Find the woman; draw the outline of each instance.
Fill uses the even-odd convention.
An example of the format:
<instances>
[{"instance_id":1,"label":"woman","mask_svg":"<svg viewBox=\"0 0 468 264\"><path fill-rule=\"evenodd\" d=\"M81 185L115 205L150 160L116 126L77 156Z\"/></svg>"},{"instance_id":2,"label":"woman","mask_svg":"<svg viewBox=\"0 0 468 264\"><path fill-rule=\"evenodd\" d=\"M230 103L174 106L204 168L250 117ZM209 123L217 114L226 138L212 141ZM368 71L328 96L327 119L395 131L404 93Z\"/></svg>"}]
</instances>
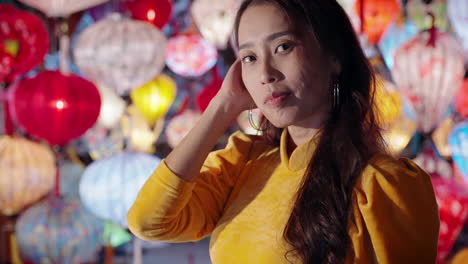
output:
<instances>
[{"instance_id":1,"label":"woman","mask_svg":"<svg viewBox=\"0 0 468 264\"><path fill-rule=\"evenodd\" d=\"M176 242L199 240L211 234L210 255L213 263L414 263L435 263L439 223L437 206L429 176L407 158L397 160L385 154L373 106L372 89L374 77L346 15L334 0L247 0L241 5L236 19L235 32L239 50L239 58L231 67L218 94L214 98L198 123L183 140L158 167L142 189L128 215L129 229L143 239ZM209 153L236 115L254 105L260 109L265 118L262 124L263 136L249 136L237 131L231 136L225 149Z\"/></svg>"}]
</instances>

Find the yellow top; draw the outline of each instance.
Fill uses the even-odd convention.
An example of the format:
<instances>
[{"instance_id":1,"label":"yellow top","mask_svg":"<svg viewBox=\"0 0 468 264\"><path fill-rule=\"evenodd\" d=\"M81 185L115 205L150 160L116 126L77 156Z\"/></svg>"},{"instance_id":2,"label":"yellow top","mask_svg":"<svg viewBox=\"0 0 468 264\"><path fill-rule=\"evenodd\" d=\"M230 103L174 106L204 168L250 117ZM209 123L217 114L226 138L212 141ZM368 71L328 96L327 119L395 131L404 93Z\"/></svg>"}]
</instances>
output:
<instances>
[{"instance_id":1,"label":"yellow top","mask_svg":"<svg viewBox=\"0 0 468 264\"><path fill-rule=\"evenodd\" d=\"M464 264L468 263L468 248L464 248L457 252L447 263L448 264Z\"/></svg>"},{"instance_id":2,"label":"yellow top","mask_svg":"<svg viewBox=\"0 0 468 264\"><path fill-rule=\"evenodd\" d=\"M316 140L312 139L296 148L289 158L287 150L287 129L283 131L279 147L268 146L252 136L237 132L231 136L225 149L209 153L196 182L188 182L179 178L162 162L145 184L128 214L128 226L133 233L142 239L173 242L196 241L210 235L210 257L213 264L266 264L287 263L284 254L289 248L283 237L283 231L292 209L295 194L316 147ZM348 232L352 242L345 263L414 264L435 263L439 225L438 208L429 176L412 162L404 158L397 160L385 154L373 157L356 183L352 197L353 221L349 221Z\"/></svg>"}]
</instances>

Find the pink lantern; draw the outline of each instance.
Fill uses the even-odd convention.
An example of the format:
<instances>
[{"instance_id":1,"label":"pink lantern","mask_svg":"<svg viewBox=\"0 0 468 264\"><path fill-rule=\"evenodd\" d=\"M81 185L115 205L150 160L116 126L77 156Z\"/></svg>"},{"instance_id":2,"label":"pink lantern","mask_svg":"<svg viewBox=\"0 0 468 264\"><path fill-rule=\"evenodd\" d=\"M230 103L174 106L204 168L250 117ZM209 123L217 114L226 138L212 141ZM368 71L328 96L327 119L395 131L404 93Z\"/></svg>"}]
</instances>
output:
<instances>
[{"instance_id":1,"label":"pink lantern","mask_svg":"<svg viewBox=\"0 0 468 264\"><path fill-rule=\"evenodd\" d=\"M78 0L80 1L74 0L18 0L22 2L43 12L47 15L51 17L65 17L71 14L91 7L108 1L110 0Z\"/></svg>"},{"instance_id":2,"label":"pink lantern","mask_svg":"<svg viewBox=\"0 0 468 264\"><path fill-rule=\"evenodd\" d=\"M0 82L11 82L16 78L34 68L44 59L49 47L49 41L47 29L41 19L29 12L19 10L10 5L0 5Z\"/></svg>"},{"instance_id":3,"label":"pink lantern","mask_svg":"<svg viewBox=\"0 0 468 264\"><path fill-rule=\"evenodd\" d=\"M44 139L51 145L64 145L71 140L80 136L96 122L99 114L101 103L99 92L95 86L90 82L80 77L74 75L66 76L56 71L46 71L39 74L35 78L25 79L13 87L12 91L10 109L13 117L19 125L23 127L25 131L34 136Z\"/></svg>"},{"instance_id":4,"label":"pink lantern","mask_svg":"<svg viewBox=\"0 0 468 264\"><path fill-rule=\"evenodd\" d=\"M172 71L182 76L189 77L195 77L203 75L215 65L218 55L216 48L198 34L183 34L169 39L166 51L166 64Z\"/></svg>"},{"instance_id":5,"label":"pink lantern","mask_svg":"<svg viewBox=\"0 0 468 264\"><path fill-rule=\"evenodd\" d=\"M396 51L394 66L391 70L398 89L409 99L414 108L418 118L418 128L424 132L429 132L434 129L443 118L458 88L461 87L465 70L464 67L463 50L457 41L449 35L440 31L434 30L426 31L422 32L415 37L404 44Z\"/></svg>"},{"instance_id":6,"label":"pink lantern","mask_svg":"<svg viewBox=\"0 0 468 264\"><path fill-rule=\"evenodd\" d=\"M455 98L455 106L458 113L464 118L468 118L468 79L465 79L461 88L459 89Z\"/></svg>"}]
</instances>

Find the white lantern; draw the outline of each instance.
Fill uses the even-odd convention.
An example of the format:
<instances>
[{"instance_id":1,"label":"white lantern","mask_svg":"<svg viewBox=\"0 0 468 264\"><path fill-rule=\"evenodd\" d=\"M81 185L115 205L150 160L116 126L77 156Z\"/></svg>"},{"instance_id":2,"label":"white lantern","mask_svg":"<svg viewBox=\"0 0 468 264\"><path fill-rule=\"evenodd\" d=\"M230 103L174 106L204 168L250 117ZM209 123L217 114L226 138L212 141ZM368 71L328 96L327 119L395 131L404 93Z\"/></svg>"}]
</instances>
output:
<instances>
[{"instance_id":1,"label":"white lantern","mask_svg":"<svg viewBox=\"0 0 468 264\"><path fill-rule=\"evenodd\" d=\"M51 17L65 17L71 14L103 3L110 0L18 0L22 2L41 11L47 15Z\"/></svg>"},{"instance_id":2,"label":"white lantern","mask_svg":"<svg viewBox=\"0 0 468 264\"><path fill-rule=\"evenodd\" d=\"M464 0L448 0L447 6L447 10L450 22L453 29L457 34L463 44L465 54L465 58L468 59L468 1Z\"/></svg>"},{"instance_id":3,"label":"white lantern","mask_svg":"<svg viewBox=\"0 0 468 264\"><path fill-rule=\"evenodd\" d=\"M123 226L127 226L126 216L128 211L135 200L138 193L145 182L149 178L160 162L160 158L146 154L141 153L123 152L102 160L95 161L85 169L80 184L79 190L81 199L86 208L99 217L107 220L119 223Z\"/></svg>"},{"instance_id":4,"label":"white lantern","mask_svg":"<svg viewBox=\"0 0 468 264\"><path fill-rule=\"evenodd\" d=\"M117 125L125 110L126 104L124 100L120 97L112 90L104 85L98 85L98 88L101 95L101 107L100 114L98 118L98 123L102 126L108 128L112 128Z\"/></svg>"},{"instance_id":5,"label":"white lantern","mask_svg":"<svg viewBox=\"0 0 468 264\"><path fill-rule=\"evenodd\" d=\"M124 18L117 14L113 14L107 18L89 27L79 36L74 53L75 61L81 71L90 79L114 89L120 94L124 94L143 85L151 80L161 72L164 66L166 43L166 38L157 28L148 23L140 21Z\"/></svg>"},{"instance_id":6,"label":"white lantern","mask_svg":"<svg viewBox=\"0 0 468 264\"><path fill-rule=\"evenodd\" d=\"M421 33L404 44L396 51L394 65L392 69L392 73L398 89L409 99L417 115L418 128L424 132L431 132L443 118L447 111L449 106L452 101L457 90L462 86L464 73L465 74L463 54L462 48L456 40L448 34L441 32L435 32L434 35L427 31Z\"/></svg>"}]
</instances>

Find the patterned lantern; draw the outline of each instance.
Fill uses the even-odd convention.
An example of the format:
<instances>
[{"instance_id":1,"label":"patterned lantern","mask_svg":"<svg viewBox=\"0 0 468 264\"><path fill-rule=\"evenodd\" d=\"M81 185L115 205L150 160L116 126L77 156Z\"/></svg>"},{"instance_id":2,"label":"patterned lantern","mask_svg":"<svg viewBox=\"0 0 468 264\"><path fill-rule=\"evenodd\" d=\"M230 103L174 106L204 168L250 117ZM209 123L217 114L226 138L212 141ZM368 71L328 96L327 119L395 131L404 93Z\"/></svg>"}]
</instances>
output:
<instances>
[{"instance_id":1,"label":"patterned lantern","mask_svg":"<svg viewBox=\"0 0 468 264\"><path fill-rule=\"evenodd\" d=\"M85 210L79 201L74 199L51 196L51 197L30 208L21 215L17 222L16 227L17 240L22 257L25 261L30 261L34 263L60 263L64 264L81 263L87 263L95 260L101 245L100 237L102 230L102 224L91 214Z\"/></svg>"},{"instance_id":2,"label":"patterned lantern","mask_svg":"<svg viewBox=\"0 0 468 264\"><path fill-rule=\"evenodd\" d=\"M409 0L406 7L410 19L415 23L419 30L424 30L430 28L432 23L432 18L426 14L429 12L435 16L435 24L440 30L446 31L449 25L447 15L447 7L446 0L433 0L429 1L417 0ZM426 2L431 2L427 5Z\"/></svg>"},{"instance_id":3,"label":"patterned lantern","mask_svg":"<svg viewBox=\"0 0 468 264\"><path fill-rule=\"evenodd\" d=\"M158 119L162 118L166 113L174 100L176 95L176 84L169 76L165 75L159 75L158 77L146 84L132 91L131 96L132 101L138 109L139 109L150 125L154 125Z\"/></svg>"},{"instance_id":4,"label":"patterned lantern","mask_svg":"<svg viewBox=\"0 0 468 264\"><path fill-rule=\"evenodd\" d=\"M45 71L32 78L23 80L17 85L13 87L12 94L12 102L10 106L11 112L14 118L29 134L46 140L52 145L63 145L67 143L71 140L80 136L97 121L101 104L101 99L97 88L90 82L82 78L75 75L66 76L56 71Z\"/></svg>"},{"instance_id":5,"label":"patterned lantern","mask_svg":"<svg viewBox=\"0 0 468 264\"><path fill-rule=\"evenodd\" d=\"M366 35L369 41L374 44L378 43L382 35L391 22L399 15L400 10L400 6L398 0L374 0L370 1L364 1L363 14L364 22L360 23L364 23L363 28ZM361 1L357 0L355 2L355 12L360 15L361 9Z\"/></svg>"},{"instance_id":6,"label":"patterned lantern","mask_svg":"<svg viewBox=\"0 0 468 264\"><path fill-rule=\"evenodd\" d=\"M468 121L466 121L456 125L453 129L450 135L448 140L450 149L452 154L452 157L454 162L465 177L465 179L468 179Z\"/></svg>"},{"instance_id":7,"label":"patterned lantern","mask_svg":"<svg viewBox=\"0 0 468 264\"><path fill-rule=\"evenodd\" d=\"M182 140L195 125L197 123L201 116L199 112L191 110L187 110L183 112L183 113L172 118L167 126L166 131L166 135L168 144L173 148Z\"/></svg>"},{"instance_id":8,"label":"patterned lantern","mask_svg":"<svg viewBox=\"0 0 468 264\"><path fill-rule=\"evenodd\" d=\"M123 3L128 11L129 10L131 14L134 19L146 21L153 24L160 29L167 23L171 15L172 8L172 4L170 0L128 0Z\"/></svg>"},{"instance_id":9,"label":"patterned lantern","mask_svg":"<svg viewBox=\"0 0 468 264\"><path fill-rule=\"evenodd\" d=\"M41 11L47 15L51 17L65 17L71 14L91 7L105 2L110 0L78 0L80 1L72 0L18 0Z\"/></svg>"},{"instance_id":10,"label":"patterned lantern","mask_svg":"<svg viewBox=\"0 0 468 264\"><path fill-rule=\"evenodd\" d=\"M222 49L226 48L229 38L233 28L236 11L240 1L238 0L219 0L215 1L207 0L195 0L191 6L191 13L196 24L204 38L217 47Z\"/></svg>"},{"instance_id":11,"label":"patterned lantern","mask_svg":"<svg viewBox=\"0 0 468 264\"><path fill-rule=\"evenodd\" d=\"M413 22L409 21L399 21L403 19L397 19L397 21L394 21L387 29L384 33L378 45L385 61L387 67L391 69L393 66L395 53L398 47L410 39L417 35L418 31L416 27Z\"/></svg>"},{"instance_id":12,"label":"patterned lantern","mask_svg":"<svg viewBox=\"0 0 468 264\"><path fill-rule=\"evenodd\" d=\"M101 218L119 223L123 226L127 226L126 216L138 193L142 186L151 175L153 171L158 165L161 160L156 157L141 153L123 152L102 160L96 161L87 167L82 177L80 185L80 196L85 206L93 213Z\"/></svg>"},{"instance_id":13,"label":"patterned lantern","mask_svg":"<svg viewBox=\"0 0 468 264\"><path fill-rule=\"evenodd\" d=\"M461 40L463 44L465 53L465 58L468 59L468 26L467 28L468 22L468 2L465 0L448 0L447 6L447 10L451 26L457 34Z\"/></svg>"},{"instance_id":14,"label":"patterned lantern","mask_svg":"<svg viewBox=\"0 0 468 264\"><path fill-rule=\"evenodd\" d=\"M37 201L46 194L54 187L55 179L55 161L54 154L46 147L37 143L19 137L1 136L0 139L0 213L7 215L15 215L25 207Z\"/></svg>"},{"instance_id":15,"label":"patterned lantern","mask_svg":"<svg viewBox=\"0 0 468 264\"><path fill-rule=\"evenodd\" d=\"M41 19L29 12L19 10L10 5L0 5L0 82L12 82L13 80L37 66L41 62L48 51L49 45L49 41L47 29Z\"/></svg>"},{"instance_id":16,"label":"patterned lantern","mask_svg":"<svg viewBox=\"0 0 468 264\"><path fill-rule=\"evenodd\" d=\"M189 77L195 77L203 75L205 73L215 65L218 56L217 49L199 35L195 34L183 34L169 39L166 51L166 64L172 71L182 76Z\"/></svg>"},{"instance_id":17,"label":"patterned lantern","mask_svg":"<svg viewBox=\"0 0 468 264\"><path fill-rule=\"evenodd\" d=\"M74 52L75 60L80 70L88 77L96 82L105 84L108 87L114 89L120 94L124 94L148 82L160 73L164 66L164 54L166 47L166 40L164 35L156 28L148 23L124 18L117 14L113 14L107 18L100 21L87 28L79 37Z\"/></svg>"},{"instance_id":18,"label":"patterned lantern","mask_svg":"<svg viewBox=\"0 0 468 264\"><path fill-rule=\"evenodd\" d=\"M440 228L438 244L438 248L437 263L441 264L445 262L446 258L450 252L468 216L468 189L459 185L451 179L433 176L432 181L439 209L440 221Z\"/></svg>"},{"instance_id":19,"label":"patterned lantern","mask_svg":"<svg viewBox=\"0 0 468 264\"><path fill-rule=\"evenodd\" d=\"M463 118L467 118L468 116L468 79L465 79L462 86L458 91L455 97L455 106L457 111Z\"/></svg>"},{"instance_id":20,"label":"patterned lantern","mask_svg":"<svg viewBox=\"0 0 468 264\"><path fill-rule=\"evenodd\" d=\"M444 116L449 106L453 99L455 93L462 84L464 72L464 63L462 50L457 41L447 34L442 32L435 31L435 32L426 31L421 33L416 37L407 42L398 49L395 56L395 62L392 72L393 77L399 90L409 99L417 114L418 120L418 127L424 132L428 132L435 128Z\"/></svg>"},{"instance_id":21,"label":"patterned lantern","mask_svg":"<svg viewBox=\"0 0 468 264\"><path fill-rule=\"evenodd\" d=\"M102 102L99 117L97 122L104 127L111 128L117 125L126 108L126 104L124 100L120 97L112 90L104 85L98 85L98 87L101 97Z\"/></svg>"}]
</instances>

